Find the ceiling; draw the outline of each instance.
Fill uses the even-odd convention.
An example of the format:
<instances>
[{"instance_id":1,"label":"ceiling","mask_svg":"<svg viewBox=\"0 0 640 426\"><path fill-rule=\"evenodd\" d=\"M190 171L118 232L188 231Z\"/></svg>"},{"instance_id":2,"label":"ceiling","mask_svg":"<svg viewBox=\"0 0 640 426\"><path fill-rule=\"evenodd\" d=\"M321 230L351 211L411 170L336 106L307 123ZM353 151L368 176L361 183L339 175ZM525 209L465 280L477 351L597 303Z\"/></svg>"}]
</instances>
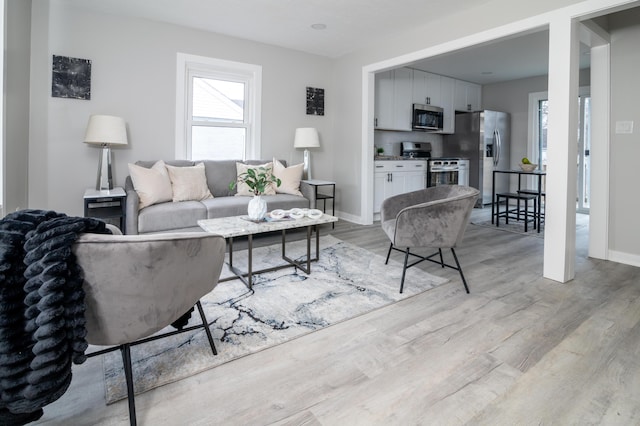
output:
<instances>
[{"instance_id":1,"label":"ceiling","mask_svg":"<svg viewBox=\"0 0 640 426\"><path fill-rule=\"evenodd\" d=\"M103 13L141 18L184 26L334 58L371 45L377 40L408 29L428 24L429 19L439 19L445 15L478 6L491 0L257 0L60 0L73 7ZM423 70L481 84L518 79L546 74L548 67L548 31L544 30L467 49L407 65ZM588 55L581 55L581 67L588 67L589 61ZM324 29L313 29L313 24L324 24Z\"/></svg>"},{"instance_id":2,"label":"ceiling","mask_svg":"<svg viewBox=\"0 0 640 426\"><path fill-rule=\"evenodd\" d=\"M65 4L78 8L104 13L143 18L161 22L170 23L335 58L372 44L377 40L413 27L426 25L432 21L465 9L475 8L492 0L60 0ZM324 24L327 28L318 30L312 28L312 24Z\"/></svg>"}]
</instances>

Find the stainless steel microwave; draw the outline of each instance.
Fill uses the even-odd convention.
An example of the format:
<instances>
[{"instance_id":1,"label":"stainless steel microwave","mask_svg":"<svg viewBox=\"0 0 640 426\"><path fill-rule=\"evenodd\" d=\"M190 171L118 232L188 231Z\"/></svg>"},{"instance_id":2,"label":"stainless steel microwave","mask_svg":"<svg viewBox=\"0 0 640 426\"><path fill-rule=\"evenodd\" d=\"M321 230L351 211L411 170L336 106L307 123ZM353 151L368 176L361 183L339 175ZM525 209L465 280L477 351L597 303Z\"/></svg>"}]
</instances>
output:
<instances>
[{"instance_id":1,"label":"stainless steel microwave","mask_svg":"<svg viewBox=\"0 0 640 426\"><path fill-rule=\"evenodd\" d=\"M429 131L443 131L443 110L442 108L430 105L418 104L413 104L412 113L412 127L414 130Z\"/></svg>"}]
</instances>

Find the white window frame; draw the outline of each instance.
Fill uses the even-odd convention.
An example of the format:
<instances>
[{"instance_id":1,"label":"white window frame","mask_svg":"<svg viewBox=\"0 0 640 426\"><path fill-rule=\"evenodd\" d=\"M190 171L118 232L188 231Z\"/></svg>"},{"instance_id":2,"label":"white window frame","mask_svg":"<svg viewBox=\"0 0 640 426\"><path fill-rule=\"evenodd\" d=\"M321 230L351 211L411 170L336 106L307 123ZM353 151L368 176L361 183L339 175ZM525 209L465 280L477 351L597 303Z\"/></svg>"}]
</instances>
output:
<instances>
[{"instance_id":1,"label":"white window frame","mask_svg":"<svg viewBox=\"0 0 640 426\"><path fill-rule=\"evenodd\" d=\"M176 118L175 141L175 159L190 159L191 154L191 130L192 126L191 107L191 84L193 76L211 78L228 79L245 83L245 123L236 127L243 127L247 129L245 151L243 160L249 158L261 158L261 111L260 107L261 101L262 66L237 62L182 53L177 53L176 91Z\"/></svg>"}]
</instances>

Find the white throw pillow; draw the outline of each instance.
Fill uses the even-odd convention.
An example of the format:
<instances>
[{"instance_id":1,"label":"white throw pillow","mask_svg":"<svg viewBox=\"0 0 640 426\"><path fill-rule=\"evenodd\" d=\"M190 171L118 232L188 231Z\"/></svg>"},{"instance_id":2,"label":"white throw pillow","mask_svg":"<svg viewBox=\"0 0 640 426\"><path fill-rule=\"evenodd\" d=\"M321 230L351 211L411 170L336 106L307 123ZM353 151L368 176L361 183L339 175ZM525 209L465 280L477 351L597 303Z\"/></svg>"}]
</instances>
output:
<instances>
[{"instance_id":1,"label":"white throw pillow","mask_svg":"<svg viewBox=\"0 0 640 426\"><path fill-rule=\"evenodd\" d=\"M185 167L181 167L166 165L171 182L174 202L185 201L198 201L206 199L213 198L207 184L204 163L199 163L194 166Z\"/></svg>"},{"instance_id":2,"label":"white throw pillow","mask_svg":"<svg viewBox=\"0 0 640 426\"><path fill-rule=\"evenodd\" d=\"M300 191L300 183L302 179L304 165L303 163L295 165L286 168L281 162L274 158L273 161L274 168L273 170L275 177L281 180L281 185L275 189L277 193L292 194L290 195L304 196Z\"/></svg>"},{"instance_id":3,"label":"white throw pillow","mask_svg":"<svg viewBox=\"0 0 640 426\"><path fill-rule=\"evenodd\" d=\"M144 167L129 163L128 166L131 179L139 198L139 209L158 203L172 201L172 188L170 179L164 162L160 159L150 168Z\"/></svg>"},{"instance_id":4,"label":"white throw pillow","mask_svg":"<svg viewBox=\"0 0 640 426\"><path fill-rule=\"evenodd\" d=\"M237 176L239 176L243 173L250 169L257 169L261 167L268 169L273 171L273 165L271 162L260 165L248 165L241 163L236 163L237 172ZM253 196L254 194L250 187L245 183L241 181L237 180L237 192L236 196ZM274 182L266 186L265 191L263 195L275 195L276 193L275 186Z\"/></svg>"}]
</instances>

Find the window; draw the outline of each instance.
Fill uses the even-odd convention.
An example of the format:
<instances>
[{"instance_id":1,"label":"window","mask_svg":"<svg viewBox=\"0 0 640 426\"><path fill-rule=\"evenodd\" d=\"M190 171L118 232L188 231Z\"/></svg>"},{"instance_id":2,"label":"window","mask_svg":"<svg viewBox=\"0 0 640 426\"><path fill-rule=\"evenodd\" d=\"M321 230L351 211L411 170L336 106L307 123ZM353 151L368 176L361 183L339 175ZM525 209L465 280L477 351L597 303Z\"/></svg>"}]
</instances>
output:
<instances>
[{"instance_id":1,"label":"window","mask_svg":"<svg viewBox=\"0 0 640 426\"><path fill-rule=\"evenodd\" d=\"M197 160L208 159L243 159L260 157L260 109L261 66L252 65L182 54L178 54L176 140L176 158Z\"/></svg>"}]
</instances>

